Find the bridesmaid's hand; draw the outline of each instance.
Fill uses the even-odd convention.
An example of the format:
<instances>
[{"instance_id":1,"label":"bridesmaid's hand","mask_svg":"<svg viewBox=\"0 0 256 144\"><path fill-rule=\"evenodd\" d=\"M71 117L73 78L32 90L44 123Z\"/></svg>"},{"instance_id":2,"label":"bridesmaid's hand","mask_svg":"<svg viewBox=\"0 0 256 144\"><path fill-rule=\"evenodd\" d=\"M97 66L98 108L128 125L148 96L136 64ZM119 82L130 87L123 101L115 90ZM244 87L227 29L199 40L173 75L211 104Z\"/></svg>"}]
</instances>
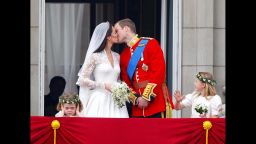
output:
<instances>
[{"instance_id":1,"label":"bridesmaid's hand","mask_svg":"<svg viewBox=\"0 0 256 144\"><path fill-rule=\"evenodd\" d=\"M176 90L174 93L175 100L178 102L182 101L183 98L184 100L184 96L182 96L179 90Z\"/></svg>"},{"instance_id":2,"label":"bridesmaid's hand","mask_svg":"<svg viewBox=\"0 0 256 144\"><path fill-rule=\"evenodd\" d=\"M65 105L61 104L61 111L64 111L64 106Z\"/></svg>"},{"instance_id":3,"label":"bridesmaid's hand","mask_svg":"<svg viewBox=\"0 0 256 144\"><path fill-rule=\"evenodd\" d=\"M76 116L79 116L79 118L81 114L80 113L80 108L78 103L76 110Z\"/></svg>"}]
</instances>

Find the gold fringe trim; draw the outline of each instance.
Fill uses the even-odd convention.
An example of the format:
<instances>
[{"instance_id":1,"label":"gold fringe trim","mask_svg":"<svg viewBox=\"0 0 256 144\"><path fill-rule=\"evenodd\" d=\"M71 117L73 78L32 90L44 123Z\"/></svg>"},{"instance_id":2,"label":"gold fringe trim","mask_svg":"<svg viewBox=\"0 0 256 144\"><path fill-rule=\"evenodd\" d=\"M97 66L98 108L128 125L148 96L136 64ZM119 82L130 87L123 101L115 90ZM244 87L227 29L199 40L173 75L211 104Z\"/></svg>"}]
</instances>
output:
<instances>
[{"instance_id":1,"label":"gold fringe trim","mask_svg":"<svg viewBox=\"0 0 256 144\"><path fill-rule=\"evenodd\" d=\"M172 106L171 105L167 100L166 105L166 118L172 118Z\"/></svg>"}]
</instances>

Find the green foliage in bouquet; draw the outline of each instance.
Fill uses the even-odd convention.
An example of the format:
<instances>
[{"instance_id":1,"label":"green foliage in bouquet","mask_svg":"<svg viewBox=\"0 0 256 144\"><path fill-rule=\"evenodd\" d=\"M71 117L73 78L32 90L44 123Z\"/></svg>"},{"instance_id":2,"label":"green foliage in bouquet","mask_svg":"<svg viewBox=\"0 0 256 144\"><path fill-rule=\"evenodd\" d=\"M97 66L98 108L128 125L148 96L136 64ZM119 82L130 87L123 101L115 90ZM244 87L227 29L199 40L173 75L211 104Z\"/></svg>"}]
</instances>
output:
<instances>
[{"instance_id":1,"label":"green foliage in bouquet","mask_svg":"<svg viewBox=\"0 0 256 144\"><path fill-rule=\"evenodd\" d=\"M125 106L126 102L129 102L129 98L128 98L130 94L130 92L131 92L129 88L125 82L120 82L122 83L118 84L111 89L113 99L116 105L120 108L123 108L121 107Z\"/></svg>"},{"instance_id":2,"label":"green foliage in bouquet","mask_svg":"<svg viewBox=\"0 0 256 144\"><path fill-rule=\"evenodd\" d=\"M195 106L195 110L199 113L202 114L206 114L208 111L207 106L199 104Z\"/></svg>"}]
</instances>

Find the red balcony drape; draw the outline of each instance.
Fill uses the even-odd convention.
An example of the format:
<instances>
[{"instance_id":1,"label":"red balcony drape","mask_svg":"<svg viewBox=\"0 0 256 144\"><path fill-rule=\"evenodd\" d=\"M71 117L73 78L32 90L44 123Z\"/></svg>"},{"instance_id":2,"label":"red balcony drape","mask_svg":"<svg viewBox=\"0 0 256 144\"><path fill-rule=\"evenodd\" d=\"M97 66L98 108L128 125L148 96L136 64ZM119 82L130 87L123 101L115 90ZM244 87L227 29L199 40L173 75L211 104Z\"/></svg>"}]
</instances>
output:
<instances>
[{"instance_id":1,"label":"red balcony drape","mask_svg":"<svg viewBox=\"0 0 256 144\"><path fill-rule=\"evenodd\" d=\"M206 132L203 127L203 122L208 120L212 123L212 127L209 131L208 140L209 144L225 144L225 118L182 118L162 119L150 118L152 119L134 118L90 118L68 117L61 117L57 118L53 117L33 116L32 115L30 124L31 126L30 140L32 144L53 144L54 133L50 123L54 120L58 120L60 123L60 127L57 131L56 140L57 144L205 144L206 140L205 136Z\"/></svg>"}]
</instances>

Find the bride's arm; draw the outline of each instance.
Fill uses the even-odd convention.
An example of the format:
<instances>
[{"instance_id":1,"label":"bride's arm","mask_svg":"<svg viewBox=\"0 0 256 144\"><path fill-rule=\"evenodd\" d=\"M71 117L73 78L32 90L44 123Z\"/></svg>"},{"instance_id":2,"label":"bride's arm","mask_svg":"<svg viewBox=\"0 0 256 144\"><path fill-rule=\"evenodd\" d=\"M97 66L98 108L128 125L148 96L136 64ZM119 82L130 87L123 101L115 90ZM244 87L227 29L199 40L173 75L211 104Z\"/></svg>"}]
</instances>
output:
<instances>
[{"instance_id":1,"label":"bride's arm","mask_svg":"<svg viewBox=\"0 0 256 144\"><path fill-rule=\"evenodd\" d=\"M101 82L97 82L90 79L91 76L96 66L97 62L99 58L97 54L95 53L93 53L89 58L89 60L85 62L83 67L82 68L80 77L79 75L78 84L81 86L86 86L90 89L99 88L105 88L105 84Z\"/></svg>"}]
</instances>

